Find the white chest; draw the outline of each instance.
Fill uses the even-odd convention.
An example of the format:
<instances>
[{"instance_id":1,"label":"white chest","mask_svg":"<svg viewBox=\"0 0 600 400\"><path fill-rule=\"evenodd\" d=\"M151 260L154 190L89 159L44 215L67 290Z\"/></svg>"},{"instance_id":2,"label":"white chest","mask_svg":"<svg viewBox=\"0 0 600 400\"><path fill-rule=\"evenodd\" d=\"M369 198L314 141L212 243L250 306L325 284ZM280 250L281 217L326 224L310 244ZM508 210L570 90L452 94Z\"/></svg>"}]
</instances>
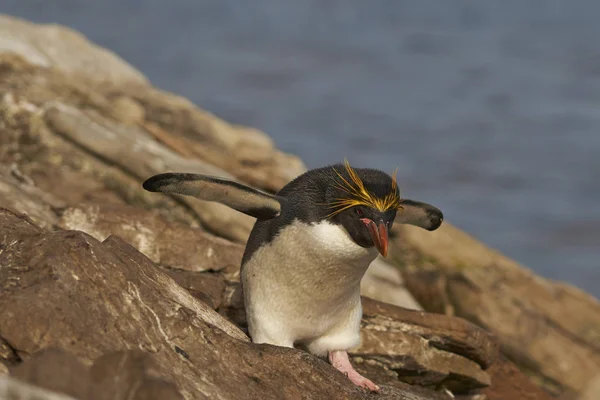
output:
<instances>
[{"instance_id":1,"label":"white chest","mask_svg":"<svg viewBox=\"0 0 600 400\"><path fill-rule=\"evenodd\" d=\"M249 323L257 324L272 324L274 320L279 324L296 329L299 336L308 335L318 335L337 323L346 323L345 319L360 317L360 281L370 264L375 258L378 252L375 248L366 249L353 242L348 233L340 226L326 222L310 225L296 221L281 231L279 235L269 244L257 250L245 265L242 271L242 281Z\"/></svg>"},{"instance_id":2,"label":"white chest","mask_svg":"<svg viewBox=\"0 0 600 400\"><path fill-rule=\"evenodd\" d=\"M286 281L296 283L296 289L300 290L302 286L311 291L322 284L333 285L345 287L359 282L371 262L375 259L377 252L374 248L367 249L356 244L350 237L343 227L324 221L317 224L307 224L299 221L296 221L284 228L272 242L256 251L246 265L245 269L253 270L254 274L264 279L279 277Z\"/></svg>"}]
</instances>

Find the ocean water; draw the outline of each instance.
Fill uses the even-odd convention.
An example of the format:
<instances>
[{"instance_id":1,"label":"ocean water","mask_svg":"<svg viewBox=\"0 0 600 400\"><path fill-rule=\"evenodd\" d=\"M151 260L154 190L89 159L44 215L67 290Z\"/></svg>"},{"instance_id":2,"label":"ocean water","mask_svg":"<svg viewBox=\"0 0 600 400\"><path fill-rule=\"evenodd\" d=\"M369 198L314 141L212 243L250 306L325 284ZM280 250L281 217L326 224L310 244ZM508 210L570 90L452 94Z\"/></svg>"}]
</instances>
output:
<instances>
[{"instance_id":1,"label":"ocean water","mask_svg":"<svg viewBox=\"0 0 600 400\"><path fill-rule=\"evenodd\" d=\"M600 2L579 0L429 1L372 0L238 1L146 0L2 0L0 12L38 22L55 22L77 29L93 41L112 50L142 71L157 86L189 98L201 107L233 122L254 126L267 132L281 149L299 155L311 168L348 158L353 165L380 168L390 172L399 167L398 177L404 197L427 201L440 207L449 221L547 278L568 281L600 298Z\"/></svg>"}]
</instances>

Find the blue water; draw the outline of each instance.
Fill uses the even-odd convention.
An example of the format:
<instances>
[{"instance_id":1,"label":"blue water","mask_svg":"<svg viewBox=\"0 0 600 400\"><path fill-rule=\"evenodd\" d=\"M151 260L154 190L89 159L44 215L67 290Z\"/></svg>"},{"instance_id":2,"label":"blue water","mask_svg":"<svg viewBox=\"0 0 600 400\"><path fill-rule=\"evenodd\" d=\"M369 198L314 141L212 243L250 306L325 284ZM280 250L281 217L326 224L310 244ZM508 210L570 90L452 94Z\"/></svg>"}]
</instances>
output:
<instances>
[{"instance_id":1,"label":"blue water","mask_svg":"<svg viewBox=\"0 0 600 400\"><path fill-rule=\"evenodd\" d=\"M312 168L348 157L354 165L378 167L390 171L399 166L399 179L404 196L431 202L444 210L447 220L544 276L572 283L600 297L600 2L592 0L545 1L406 1L320 0L288 1L266 0L244 1L38 0L2 0L0 12L39 22L56 22L76 28L98 44L111 49L142 71L155 85L184 96L227 120L260 128L272 136L280 148L299 155Z\"/></svg>"}]
</instances>

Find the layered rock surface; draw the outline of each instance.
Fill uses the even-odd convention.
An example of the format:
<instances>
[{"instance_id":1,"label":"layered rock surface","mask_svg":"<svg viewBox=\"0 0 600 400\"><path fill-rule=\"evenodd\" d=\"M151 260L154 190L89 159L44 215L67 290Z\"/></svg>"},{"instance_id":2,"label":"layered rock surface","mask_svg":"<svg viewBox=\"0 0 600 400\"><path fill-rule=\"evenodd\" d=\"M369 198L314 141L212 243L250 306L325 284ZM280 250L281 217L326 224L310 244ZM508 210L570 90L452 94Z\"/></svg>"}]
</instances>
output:
<instances>
[{"instance_id":1,"label":"layered rock surface","mask_svg":"<svg viewBox=\"0 0 600 400\"><path fill-rule=\"evenodd\" d=\"M589 392L600 375L600 304L597 299L572 286L542 278L499 253L490 249L449 224L425 236L419 230L404 226L397 229L397 236L391 248L391 255L400 267L407 286L425 310L463 317L495 334L501 344L503 353L546 390L562 399L577 399ZM600 391L595 396L600 398Z\"/></svg>"},{"instance_id":2,"label":"layered rock surface","mask_svg":"<svg viewBox=\"0 0 600 400\"><path fill-rule=\"evenodd\" d=\"M238 280L241 255L253 219L223 206L182 197L146 193L140 183L152 174L170 171L208 173L236 179L268 191L275 191L306 169L298 158L278 151L266 135L250 128L230 125L179 97L152 88L143 75L111 53L93 45L78 34L59 26L42 26L0 16L0 208L0 290L0 396L52 398L106 399L373 398L356 387L327 363L300 350L252 344L245 333L245 319ZM491 334L459 318L410 310L364 298L363 343L351 353L358 370L382 385L381 398L416 399L448 399L450 390L459 398L503 398L544 399L549 398L506 359L497 359L498 343ZM416 309L421 308L404 288L399 272L379 262L365 280L364 293L390 303ZM424 259L439 250L437 239L411 240L401 228L395 247L406 251L395 258L408 266L415 254ZM441 286L437 279L428 284L405 271L403 277L425 307L436 312L460 309L448 306L444 290L429 300L422 290ZM506 342L498 322L483 319L480 313L454 312L485 326ZM566 313L580 303L564 303ZM511 324L510 314L495 313L506 321ZM537 364L533 372L555 367ZM534 301L520 291L521 301ZM470 259L483 264L487 257Z\"/></svg>"},{"instance_id":3,"label":"layered rock surface","mask_svg":"<svg viewBox=\"0 0 600 400\"><path fill-rule=\"evenodd\" d=\"M12 375L79 398L119 398L115 393L136 390L165 390L174 398L308 398L362 398L368 395L352 385L327 363L300 350L252 344L242 330L180 285L152 261L123 240L113 235L101 241L81 231L70 230L44 231L26 217L4 209L0 213L0 280L2 284L0 292L0 335L6 347L2 359L13 370ZM385 386L381 398L422 395L426 398L445 398L434 389L441 387L464 394L489 385L490 377L483 369L490 366L497 354L497 346L487 333L463 320L411 311L365 299L362 346L353 353L355 365ZM208 279L211 287L217 288L214 275L218 274L222 290L210 293L201 282L196 290L212 298L211 302L219 308L228 307L240 311L240 326L244 326L238 295L226 296L225 285L230 284L236 292L235 275L214 272L226 270L227 260L208 263L202 273L194 263L184 272L202 280ZM67 349L76 359L55 352L45 353L49 349ZM211 246L213 238L196 237L196 243ZM68 365L69 370L44 369L44 365ZM409 384L418 384L420 388L413 389Z\"/></svg>"}]
</instances>

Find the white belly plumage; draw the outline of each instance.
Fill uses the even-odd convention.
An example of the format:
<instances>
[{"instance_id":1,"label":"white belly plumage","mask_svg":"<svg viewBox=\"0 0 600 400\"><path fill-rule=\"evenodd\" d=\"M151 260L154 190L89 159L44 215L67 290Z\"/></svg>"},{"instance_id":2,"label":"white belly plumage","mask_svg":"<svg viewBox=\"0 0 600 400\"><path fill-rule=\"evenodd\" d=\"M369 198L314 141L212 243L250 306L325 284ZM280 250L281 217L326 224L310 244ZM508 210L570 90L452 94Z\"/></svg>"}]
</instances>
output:
<instances>
[{"instance_id":1,"label":"white belly plumage","mask_svg":"<svg viewBox=\"0 0 600 400\"><path fill-rule=\"evenodd\" d=\"M304 343L313 354L324 355L329 351L349 349L359 344L359 331L362 312L360 298L360 282L369 265L377 255L377 250L373 248L367 249L357 245L342 227L325 221L315 224L307 224L296 220L284 228L273 241L257 250L243 267L241 276L250 335L254 342L291 347L296 343Z\"/></svg>"}]
</instances>

